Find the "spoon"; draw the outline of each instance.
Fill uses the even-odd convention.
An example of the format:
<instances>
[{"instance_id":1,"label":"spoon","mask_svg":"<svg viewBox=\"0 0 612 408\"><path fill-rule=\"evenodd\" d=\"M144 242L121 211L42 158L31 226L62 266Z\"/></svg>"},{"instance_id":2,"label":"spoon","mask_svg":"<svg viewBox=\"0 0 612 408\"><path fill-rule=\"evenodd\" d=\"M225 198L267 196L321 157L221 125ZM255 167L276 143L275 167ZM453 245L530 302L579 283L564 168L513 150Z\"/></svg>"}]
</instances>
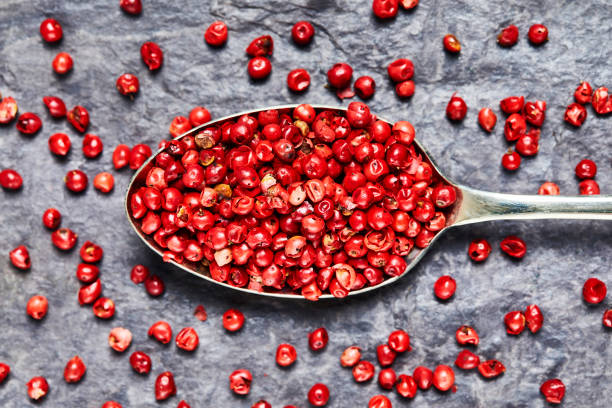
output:
<instances>
[{"instance_id":1,"label":"spoon","mask_svg":"<svg viewBox=\"0 0 612 408\"><path fill-rule=\"evenodd\" d=\"M455 188L457 192L457 199L447 216L446 226L437 233L425 249L414 248L407 257L407 268L403 274L386 279L380 284L349 292L349 295L358 295L389 285L401 278L418 263L429 250L434 242L449 229L464 225L495 220L560 219L585 219L612 220L612 196L559 196L537 195L519 195L489 192L474 189L454 182L444 175L423 146L415 139L413 144L420 152L424 160L428 161L441 179ZM132 193L145 184L145 179L148 172L154 165L156 156L164 150L162 149L153 155L137 170L128 187L124 204L129 222L143 242L161 257L163 251L151 237L143 233L130 213L129 204ZM245 288L236 287L215 280L210 276L206 267L189 263L181 264L170 261L183 270L221 286L244 292L285 299L304 299L303 295L289 292L268 291L258 292ZM245 114L253 115L261 111L276 109L282 112L287 112L299 105L284 105L238 113L215 120L195 128L176 138L178 139L195 134L207 127L235 119ZM347 108L318 105L311 105L317 110L332 110L338 112L346 112ZM333 298L332 294L322 294L319 299ZM378 117L392 126L390 122Z\"/></svg>"}]
</instances>

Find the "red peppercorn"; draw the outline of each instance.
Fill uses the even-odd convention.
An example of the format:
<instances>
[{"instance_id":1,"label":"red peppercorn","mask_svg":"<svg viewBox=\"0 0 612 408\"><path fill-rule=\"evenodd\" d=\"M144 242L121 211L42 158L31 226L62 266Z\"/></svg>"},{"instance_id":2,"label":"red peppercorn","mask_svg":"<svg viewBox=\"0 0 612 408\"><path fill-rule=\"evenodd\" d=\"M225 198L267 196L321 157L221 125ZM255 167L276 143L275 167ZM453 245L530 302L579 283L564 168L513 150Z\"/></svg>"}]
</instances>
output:
<instances>
[{"instance_id":1,"label":"red peppercorn","mask_svg":"<svg viewBox=\"0 0 612 408\"><path fill-rule=\"evenodd\" d=\"M141 13L142 11L142 5L141 0L120 0L119 4L121 9L125 12L132 15L137 15Z\"/></svg>"},{"instance_id":2,"label":"red peppercorn","mask_svg":"<svg viewBox=\"0 0 612 408\"><path fill-rule=\"evenodd\" d=\"M531 131L521 136L518 140L516 147L516 151L523 156L533 156L537 154L539 150L539 133L540 133L538 129L532 129Z\"/></svg>"},{"instance_id":3,"label":"red peppercorn","mask_svg":"<svg viewBox=\"0 0 612 408\"><path fill-rule=\"evenodd\" d=\"M228 35L228 30L227 25L223 22L219 21L215 21L209 26L205 32L204 36L206 43L211 46L218 47L222 46L227 41Z\"/></svg>"},{"instance_id":4,"label":"red peppercorn","mask_svg":"<svg viewBox=\"0 0 612 408\"><path fill-rule=\"evenodd\" d=\"M515 171L520 167L521 159L520 155L511 149L509 149L502 157L501 163L504 169L511 171Z\"/></svg>"},{"instance_id":5,"label":"red peppercorn","mask_svg":"<svg viewBox=\"0 0 612 408\"><path fill-rule=\"evenodd\" d=\"M132 99L138 93L139 87L139 81L137 76L129 73L126 73L119 76L116 82L117 89L121 95L128 96Z\"/></svg>"},{"instance_id":6,"label":"red peppercorn","mask_svg":"<svg viewBox=\"0 0 612 408\"><path fill-rule=\"evenodd\" d=\"M453 369L449 366L445 365L438 365L434 371L433 376L433 385L440 391L447 391L453 387L455 379L454 373Z\"/></svg>"},{"instance_id":7,"label":"red peppercorn","mask_svg":"<svg viewBox=\"0 0 612 408\"><path fill-rule=\"evenodd\" d=\"M121 404L118 403L114 401L108 401L104 403L101 408L122 408Z\"/></svg>"},{"instance_id":8,"label":"red peppercorn","mask_svg":"<svg viewBox=\"0 0 612 408\"><path fill-rule=\"evenodd\" d=\"M87 158L94 158L101 154L103 149L103 144L101 139L96 135L87 133L84 137L82 150L84 154Z\"/></svg>"},{"instance_id":9,"label":"red peppercorn","mask_svg":"<svg viewBox=\"0 0 612 408\"><path fill-rule=\"evenodd\" d=\"M157 43L149 41L142 44L140 51L141 56L142 60L151 72L157 70L162 66L163 62L163 52Z\"/></svg>"},{"instance_id":10,"label":"red peppercorn","mask_svg":"<svg viewBox=\"0 0 612 408\"><path fill-rule=\"evenodd\" d=\"M506 330L508 334L515 335L519 335L524 329L526 325L526 320L524 314L520 311L511 311L505 315L504 322L506 326Z\"/></svg>"},{"instance_id":11,"label":"red peppercorn","mask_svg":"<svg viewBox=\"0 0 612 408\"><path fill-rule=\"evenodd\" d=\"M82 106L76 105L72 110L68 111L66 116L69 123L79 132L84 133L88 126L89 122L89 114L87 110Z\"/></svg>"},{"instance_id":12,"label":"red peppercorn","mask_svg":"<svg viewBox=\"0 0 612 408\"><path fill-rule=\"evenodd\" d=\"M450 53L455 54L459 53L461 50L461 45L459 41L455 36L451 34L448 34L443 37L443 45L445 50Z\"/></svg>"},{"instance_id":13,"label":"red peppercorn","mask_svg":"<svg viewBox=\"0 0 612 408\"><path fill-rule=\"evenodd\" d=\"M396 374L394 370L390 368L387 368L380 371L378 377L378 382L381 387L388 390L392 389L395 384L396 380Z\"/></svg>"},{"instance_id":14,"label":"red peppercorn","mask_svg":"<svg viewBox=\"0 0 612 408\"><path fill-rule=\"evenodd\" d=\"M327 73L328 82L331 87L338 89L343 89L349 86L351 81L352 77L353 70L351 66L345 63L337 63L330 68Z\"/></svg>"},{"instance_id":15,"label":"red peppercorn","mask_svg":"<svg viewBox=\"0 0 612 408\"><path fill-rule=\"evenodd\" d=\"M386 19L393 18L397 15L398 9L398 0L373 0L372 7L375 16L381 19Z\"/></svg>"},{"instance_id":16,"label":"red peppercorn","mask_svg":"<svg viewBox=\"0 0 612 408\"><path fill-rule=\"evenodd\" d=\"M533 126L541 127L545 119L546 103L547 102L539 100L534 102L527 102L523 108L526 121Z\"/></svg>"},{"instance_id":17,"label":"red peppercorn","mask_svg":"<svg viewBox=\"0 0 612 408\"><path fill-rule=\"evenodd\" d=\"M86 370L86 367L81 358L77 355L70 359L67 363L64 370L64 378L67 383L75 383L80 381L85 374Z\"/></svg>"},{"instance_id":18,"label":"red peppercorn","mask_svg":"<svg viewBox=\"0 0 612 408\"><path fill-rule=\"evenodd\" d=\"M234 332L239 330L243 327L245 320L243 313L236 309L228 309L223 315L222 321L223 323L223 327L230 332Z\"/></svg>"},{"instance_id":19,"label":"red peppercorn","mask_svg":"<svg viewBox=\"0 0 612 408\"><path fill-rule=\"evenodd\" d=\"M154 337L158 341L163 344L167 344L171 341L172 337L172 330L170 324L164 321L158 321L151 326L148 331L148 336Z\"/></svg>"},{"instance_id":20,"label":"red peppercorn","mask_svg":"<svg viewBox=\"0 0 612 408\"><path fill-rule=\"evenodd\" d=\"M145 282L147 278L148 278L150 273L148 268L146 266L142 265L135 265L132 269L131 271L130 278L135 284L139 284Z\"/></svg>"},{"instance_id":21,"label":"red peppercorn","mask_svg":"<svg viewBox=\"0 0 612 408\"><path fill-rule=\"evenodd\" d=\"M377 353L377 357L380 365L384 367L392 364L396 356L396 352L392 349L386 344L382 344L377 347L376 351Z\"/></svg>"},{"instance_id":22,"label":"red peppercorn","mask_svg":"<svg viewBox=\"0 0 612 408\"><path fill-rule=\"evenodd\" d=\"M196 349L199 343L199 338L197 333L194 328L190 327L186 327L181 330L176 336L175 341L176 345L180 348L187 351L192 351Z\"/></svg>"},{"instance_id":23,"label":"red peppercorn","mask_svg":"<svg viewBox=\"0 0 612 408\"><path fill-rule=\"evenodd\" d=\"M602 115L612 112L612 97L609 96L608 92L608 88L604 87L600 87L594 91L592 96L591 103L596 113Z\"/></svg>"},{"instance_id":24,"label":"red peppercorn","mask_svg":"<svg viewBox=\"0 0 612 408\"><path fill-rule=\"evenodd\" d=\"M247 395L250 390L250 386L252 382L252 375L248 370L240 369L233 372L229 377L230 384L230 388L235 394L240 395Z\"/></svg>"},{"instance_id":25,"label":"red peppercorn","mask_svg":"<svg viewBox=\"0 0 612 408\"><path fill-rule=\"evenodd\" d=\"M512 47L518 42L519 34L518 26L510 25L507 27L502 29L501 33L497 37L497 41L500 46L505 47Z\"/></svg>"},{"instance_id":26,"label":"red peppercorn","mask_svg":"<svg viewBox=\"0 0 612 408\"><path fill-rule=\"evenodd\" d=\"M0 363L0 384L2 384L8 376L10 372L10 366L4 363Z\"/></svg>"},{"instance_id":27,"label":"red peppercorn","mask_svg":"<svg viewBox=\"0 0 612 408\"><path fill-rule=\"evenodd\" d=\"M414 8L418 5L419 1L420 0L399 0L400 5L401 4L404 9L409 10L413 9Z\"/></svg>"},{"instance_id":28,"label":"red peppercorn","mask_svg":"<svg viewBox=\"0 0 612 408\"><path fill-rule=\"evenodd\" d=\"M315 32L314 28L310 22L306 21L300 21L295 23L293 27L291 32L293 41L297 44L303 46L309 44L314 36Z\"/></svg>"},{"instance_id":29,"label":"red peppercorn","mask_svg":"<svg viewBox=\"0 0 612 408\"><path fill-rule=\"evenodd\" d=\"M580 179L592 179L596 176L597 168L596 163L591 160L587 159L583 159L576 165L575 172L576 176Z\"/></svg>"},{"instance_id":30,"label":"red peppercorn","mask_svg":"<svg viewBox=\"0 0 612 408\"><path fill-rule=\"evenodd\" d=\"M274 45L274 41L270 35L265 35L257 38L252 41L246 49L246 54L252 57L269 56L273 54Z\"/></svg>"},{"instance_id":31,"label":"red peppercorn","mask_svg":"<svg viewBox=\"0 0 612 408\"><path fill-rule=\"evenodd\" d=\"M28 270L31 266L31 261L30 257L29 252L26 246L21 245L10 251L9 256L12 264L17 268L23 270Z\"/></svg>"},{"instance_id":32,"label":"red peppercorn","mask_svg":"<svg viewBox=\"0 0 612 408\"><path fill-rule=\"evenodd\" d=\"M103 193L108 193L113 190L114 184L114 177L111 173L105 172L97 174L94 178L93 184L95 188Z\"/></svg>"},{"instance_id":33,"label":"red peppercorn","mask_svg":"<svg viewBox=\"0 0 612 408\"><path fill-rule=\"evenodd\" d=\"M395 91L398 97L403 99L412 97L414 93L415 89L415 85L413 81L411 80L407 80L402 82L397 83L395 87Z\"/></svg>"},{"instance_id":34,"label":"red peppercorn","mask_svg":"<svg viewBox=\"0 0 612 408\"><path fill-rule=\"evenodd\" d=\"M403 352L411 350L410 343L410 338L407 332L401 330L397 330L392 332L389 336L388 341L389 347L393 350L399 353L403 353Z\"/></svg>"},{"instance_id":35,"label":"red peppercorn","mask_svg":"<svg viewBox=\"0 0 612 408\"><path fill-rule=\"evenodd\" d=\"M590 304L596 304L600 303L604 300L607 293L607 288L604 282L596 278L590 278L585 281L583 288L583 297L586 302Z\"/></svg>"},{"instance_id":36,"label":"red peppercorn","mask_svg":"<svg viewBox=\"0 0 612 408\"><path fill-rule=\"evenodd\" d=\"M580 127L586 119L587 115L586 108L582 105L578 103L571 103L567 108L565 112L564 119L567 122L576 127Z\"/></svg>"},{"instance_id":37,"label":"red peppercorn","mask_svg":"<svg viewBox=\"0 0 612 408\"><path fill-rule=\"evenodd\" d=\"M543 316L541 311L537 305L532 304L527 306L525 313L525 321L527 326L532 333L538 332L541 328L543 324Z\"/></svg>"},{"instance_id":38,"label":"red peppercorn","mask_svg":"<svg viewBox=\"0 0 612 408\"><path fill-rule=\"evenodd\" d=\"M478 118L479 123L482 128L486 131L490 133L495 126L497 119L497 117L493 111L489 108L482 108L479 113Z\"/></svg>"},{"instance_id":39,"label":"red peppercorn","mask_svg":"<svg viewBox=\"0 0 612 408\"><path fill-rule=\"evenodd\" d=\"M97 266L83 263L81 263L77 266L76 275L77 279L84 283L92 283L98 278L99 274L99 269Z\"/></svg>"},{"instance_id":40,"label":"red peppercorn","mask_svg":"<svg viewBox=\"0 0 612 408\"><path fill-rule=\"evenodd\" d=\"M326 347L327 343L328 343L329 337L326 329L322 327L315 330L308 335L308 341L310 349L314 351L319 351Z\"/></svg>"},{"instance_id":41,"label":"red peppercorn","mask_svg":"<svg viewBox=\"0 0 612 408\"><path fill-rule=\"evenodd\" d=\"M157 401L165 400L175 395L177 391L173 375L169 370L158 375L155 384L155 397Z\"/></svg>"},{"instance_id":42,"label":"red peppercorn","mask_svg":"<svg viewBox=\"0 0 612 408\"><path fill-rule=\"evenodd\" d=\"M164 293L165 289L165 285L162 279L157 275L153 274L148 277L147 278L144 283L145 289L150 296L156 297L160 296Z\"/></svg>"},{"instance_id":43,"label":"red peppercorn","mask_svg":"<svg viewBox=\"0 0 612 408\"><path fill-rule=\"evenodd\" d=\"M116 327L111 330L109 336L108 342L110 347L114 350L118 352L122 352L126 350L130 345L132 340L132 336L131 332L127 329L120 327Z\"/></svg>"},{"instance_id":44,"label":"red peppercorn","mask_svg":"<svg viewBox=\"0 0 612 408\"><path fill-rule=\"evenodd\" d=\"M71 148L71 143L70 139L67 134L61 133L56 133L51 135L48 141L49 148L52 153L59 156L66 156Z\"/></svg>"},{"instance_id":45,"label":"red peppercorn","mask_svg":"<svg viewBox=\"0 0 612 408\"><path fill-rule=\"evenodd\" d=\"M484 239L476 239L471 242L468 249L468 254L471 259L477 262L481 262L487 259L491 251L491 247L489 243Z\"/></svg>"},{"instance_id":46,"label":"red peppercorn","mask_svg":"<svg viewBox=\"0 0 612 408\"><path fill-rule=\"evenodd\" d=\"M455 121L460 121L464 119L467 113L467 106L464 100L460 97L455 94L452 95L452 96L446 108L446 115L450 120Z\"/></svg>"},{"instance_id":47,"label":"red peppercorn","mask_svg":"<svg viewBox=\"0 0 612 408\"><path fill-rule=\"evenodd\" d=\"M70 170L66 175L64 180L67 188L71 191L77 193L84 191L87 187L88 183L88 179L86 174L80 170Z\"/></svg>"},{"instance_id":48,"label":"red peppercorn","mask_svg":"<svg viewBox=\"0 0 612 408\"><path fill-rule=\"evenodd\" d=\"M285 367L289 366L293 364L297 358L297 353L295 349L292 345L288 344L281 344L277 347L276 356L276 363L280 366Z\"/></svg>"},{"instance_id":49,"label":"red peppercorn","mask_svg":"<svg viewBox=\"0 0 612 408\"><path fill-rule=\"evenodd\" d=\"M462 325L456 332L456 338L457 342L461 345L472 345L477 346L479 343L479 337L476 331L473 327L466 325Z\"/></svg>"},{"instance_id":50,"label":"red peppercorn","mask_svg":"<svg viewBox=\"0 0 612 408\"><path fill-rule=\"evenodd\" d=\"M58 21L52 18L47 19L43 20L40 26L40 33L44 41L51 43L60 41L63 36L63 32L62 27Z\"/></svg>"},{"instance_id":51,"label":"red peppercorn","mask_svg":"<svg viewBox=\"0 0 612 408\"><path fill-rule=\"evenodd\" d=\"M309 87L310 83L310 76L305 69L295 69L290 72L287 77L287 84L290 90L294 92L300 92L305 90Z\"/></svg>"},{"instance_id":52,"label":"red peppercorn","mask_svg":"<svg viewBox=\"0 0 612 408\"><path fill-rule=\"evenodd\" d=\"M78 292L78 300L80 305L88 304L92 304L97 299L100 297L102 290L102 286L99 278L90 284L81 287Z\"/></svg>"},{"instance_id":53,"label":"red peppercorn","mask_svg":"<svg viewBox=\"0 0 612 408\"><path fill-rule=\"evenodd\" d=\"M591 102L592 98L593 90L590 84L585 81L581 81L580 85L576 89L574 93L574 97L576 102L583 105Z\"/></svg>"},{"instance_id":54,"label":"red peppercorn","mask_svg":"<svg viewBox=\"0 0 612 408\"><path fill-rule=\"evenodd\" d=\"M612 98L608 92L608 88L604 87L600 87L593 92L592 100L591 101L593 108L597 114L603 115L612 112Z\"/></svg>"},{"instance_id":55,"label":"red peppercorn","mask_svg":"<svg viewBox=\"0 0 612 408\"><path fill-rule=\"evenodd\" d=\"M494 378L504 373L505 371L505 367L500 361L496 360L488 360L483 362L478 365L478 370L481 375L485 378Z\"/></svg>"},{"instance_id":56,"label":"red peppercorn","mask_svg":"<svg viewBox=\"0 0 612 408\"><path fill-rule=\"evenodd\" d=\"M259 401L255 403L250 407L253 408L272 408L272 405L266 401L264 400L259 400Z\"/></svg>"},{"instance_id":57,"label":"red peppercorn","mask_svg":"<svg viewBox=\"0 0 612 408\"><path fill-rule=\"evenodd\" d=\"M368 361L361 360L354 366L352 371L355 381L360 383L368 381L372 379L375 373L375 368L373 364Z\"/></svg>"},{"instance_id":58,"label":"red peppercorn","mask_svg":"<svg viewBox=\"0 0 612 408\"><path fill-rule=\"evenodd\" d=\"M53 208L48 208L43 214L42 219L43 225L49 229L54 230L58 228L61 222L61 214L57 209Z\"/></svg>"},{"instance_id":59,"label":"red peppercorn","mask_svg":"<svg viewBox=\"0 0 612 408\"><path fill-rule=\"evenodd\" d=\"M192 127L196 127L208 122L211 120L211 114L206 108L199 106L193 108L190 112L189 117L189 121Z\"/></svg>"},{"instance_id":60,"label":"red peppercorn","mask_svg":"<svg viewBox=\"0 0 612 408\"><path fill-rule=\"evenodd\" d=\"M559 195L560 191L559 187L556 183L552 182L544 182L540 187L538 191L539 196L540 195Z\"/></svg>"},{"instance_id":61,"label":"red peppercorn","mask_svg":"<svg viewBox=\"0 0 612 408\"><path fill-rule=\"evenodd\" d=\"M502 251L508 255L514 258L522 258L525 256L527 248L525 242L521 239L515 236L509 236L504 238L500 244Z\"/></svg>"},{"instance_id":62,"label":"red peppercorn","mask_svg":"<svg viewBox=\"0 0 612 408\"><path fill-rule=\"evenodd\" d=\"M478 356L468 350L462 350L458 355L455 361L455 365L461 369L466 370L470 370L476 368L480 364L480 360Z\"/></svg>"},{"instance_id":63,"label":"red peppercorn","mask_svg":"<svg viewBox=\"0 0 612 408\"><path fill-rule=\"evenodd\" d=\"M95 316L101 319L109 319L114 316L115 310L115 305L113 301L108 298L102 297L97 299L93 306L93 312Z\"/></svg>"},{"instance_id":64,"label":"red peppercorn","mask_svg":"<svg viewBox=\"0 0 612 408\"><path fill-rule=\"evenodd\" d=\"M191 407L186 401L182 400L181 400L177 406L177 408L191 408Z\"/></svg>"},{"instance_id":65,"label":"red peppercorn","mask_svg":"<svg viewBox=\"0 0 612 408\"><path fill-rule=\"evenodd\" d=\"M311 388L308 393L308 399L311 405L318 407L325 406L329 399L330 395L328 387L324 384L320 383L315 383Z\"/></svg>"},{"instance_id":66,"label":"red peppercorn","mask_svg":"<svg viewBox=\"0 0 612 408\"><path fill-rule=\"evenodd\" d=\"M75 246L77 241L78 235L71 230L67 228L61 228L56 230L51 234L51 238L53 245L57 247L58 249L66 251L71 249Z\"/></svg>"},{"instance_id":67,"label":"red peppercorn","mask_svg":"<svg viewBox=\"0 0 612 408\"><path fill-rule=\"evenodd\" d=\"M69 53L64 52L60 52L55 57L52 62L52 68L56 73L61 75L65 74L70 71L73 67L73 62L72 58Z\"/></svg>"},{"instance_id":68,"label":"red peppercorn","mask_svg":"<svg viewBox=\"0 0 612 408\"><path fill-rule=\"evenodd\" d=\"M6 189L12 190L16 190L22 187L23 181L21 175L16 171L12 169L5 169L0 172L0 186Z\"/></svg>"},{"instance_id":69,"label":"red peppercorn","mask_svg":"<svg viewBox=\"0 0 612 408\"><path fill-rule=\"evenodd\" d=\"M373 78L369 76L361 76L355 81L354 85L354 89L357 95L361 98L365 100L370 98L374 95L376 86L375 82Z\"/></svg>"},{"instance_id":70,"label":"red peppercorn","mask_svg":"<svg viewBox=\"0 0 612 408\"><path fill-rule=\"evenodd\" d=\"M388 75L393 82L402 82L408 80L412 78L414 74L414 66L411 60L406 58L402 58L394 61L389 64L387 68Z\"/></svg>"},{"instance_id":71,"label":"red peppercorn","mask_svg":"<svg viewBox=\"0 0 612 408\"><path fill-rule=\"evenodd\" d=\"M32 318L36 320L41 320L46 316L48 309L48 302L47 298L41 295L35 295L30 298L27 304L26 309L27 314Z\"/></svg>"},{"instance_id":72,"label":"red peppercorn","mask_svg":"<svg viewBox=\"0 0 612 408\"><path fill-rule=\"evenodd\" d=\"M0 124L7 124L11 122L15 117L18 111L18 107L16 101L11 97L5 97L4 99L0 99Z\"/></svg>"},{"instance_id":73,"label":"red peppercorn","mask_svg":"<svg viewBox=\"0 0 612 408\"><path fill-rule=\"evenodd\" d=\"M42 123L39 117L35 113L27 112L20 115L17 120L16 125L17 130L23 134L30 135L34 134L39 131L42 126Z\"/></svg>"},{"instance_id":74,"label":"red peppercorn","mask_svg":"<svg viewBox=\"0 0 612 408\"><path fill-rule=\"evenodd\" d=\"M445 300L449 299L455 293L456 287L456 282L451 276L445 275L437 279L434 285L434 293L438 299Z\"/></svg>"},{"instance_id":75,"label":"red peppercorn","mask_svg":"<svg viewBox=\"0 0 612 408\"><path fill-rule=\"evenodd\" d=\"M131 366L136 373L141 374L147 374L150 372L152 365L151 358L145 353L141 351L135 351L130 357L129 361Z\"/></svg>"},{"instance_id":76,"label":"red peppercorn","mask_svg":"<svg viewBox=\"0 0 612 408\"><path fill-rule=\"evenodd\" d=\"M350 346L344 350L341 356L340 360L342 367L352 367L360 361L361 357L361 349L356 346Z\"/></svg>"},{"instance_id":77,"label":"red peppercorn","mask_svg":"<svg viewBox=\"0 0 612 408\"><path fill-rule=\"evenodd\" d=\"M504 135L508 141L515 141L517 140L526 133L527 127L524 117L517 113L512 113L506 120L504 128Z\"/></svg>"},{"instance_id":78,"label":"red peppercorn","mask_svg":"<svg viewBox=\"0 0 612 408\"><path fill-rule=\"evenodd\" d=\"M415 398L417 391L417 384L412 376L402 374L398 377L396 385L396 390L398 394L405 398Z\"/></svg>"},{"instance_id":79,"label":"red peppercorn","mask_svg":"<svg viewBox=\"0 0 612 408\"><path fill-rule=\"evenodd\" d=\"M169 127L169 131L171 136L175 138L192 129L192 126L188 118L181 116L177 116L173 118L173 119Z\"/></svg>"},{"instance_id":80,"label":"red peppercorn","mask_svg":"<svg viewBox=\"0 0 612 408\"><path fill-rule=\"evenodd\" d=\"M528 34L528 38L531 43L535 45L540 45L544 43L548 40L548 30L546 26L542 24L533 24L529 29Z\"/></svg>"},{"instance_id":81,"label":"red peppercorn","mask_svg":"<svg viewBox=\"0 0 612 408\"><path fill-rule=\"evenodd\" d=\"M38 376L30 379L27 384L28 395L31 399L36 401L41 399L41 398L45 397L48 392L49 388L47 381L44 377Z\"/></svg>"},{"instance_id":82,"label":"red peppercorn","mask_svg":"<svg viewBox=\"0 0 612 408\"><path fill-rule=\"evenodd\" d=\"M53 96L43 96L43 102L48 110L50 115L54 118L62 118L66 117L67 110L65 104L61 98Z\"/></svg>"},{"instance_id":83,"label":"red peppercorn","mask_svg":"<svg viewBox=\"0 0 612 408\"><path fill-rule=\"evenodd\" d=\"M605 327L612 328L612 309L608 309L606 310L605 310L603 315L602 322ZM2 382L1 373L1 367L0 370L0 383Z\"/></svg>"},{"instance_id":84,"label":"red peppercorn","mask_svg":"<svg viewBox=\"0 0 612 408\"><path fill-rule=\"evenodd\" d=\"M594 180L588 179L584 180L579 183L579 190L581 195L596 195L600 194L600 192L599 185Z\"/></svg>"},{"instance_id":85,"label":"red peppercorn","mask_svg":"<svg viewBox=\"0 0 612 408\"><path fill-rule=\"evenodd\" d=\"M114 150L112 159L114 167L117 170L122 168L128 165L130 156L130 150L129 146L123 144L119 144Z\"/></svg>"},{"instance_id":86,"label":"red peppercorn","mask_svg":"<svg viewBox=\"0 0 612 408\"><path fill-rule=\"evenodd\" d=\"M94 263L99 261L104 253L102 248L90 241L85 241L79 252L84 262Z\"/></svg>"},{"instance_id":87,"label":"red peppercorn","mask_svg":"<svg viewBox=\"0 0 612 408\"><path fill-rule=\"evenodd\" d=\"M417 366L413 372L413 376L414 380L419 388L423 390L429 389L433 383L433 372L426 367L422 366Z\"/></svg>"},{"instance_id":88,"label":"red peppercorn","mask_svg":"<svg viewBox=\"0 0 612 408\"><path fill-rule=\"evenodd\" d=\"M565 392L565 386L560 379L551 379L544 382L540 387L540 391L545 398L548 403L555 404L559 404L562 402Z\"/></svg>"},{"instance_id":89,"label":"red peppercorn","mask_svg":"<svg viewBox=\"0 0 612 408\"><path fill-rule=\"evenodd\" d=\"M142 166L147 159L151 156L152 152L150 147L144 144L138 144L133 146L133 147L129 153L129 165L130 169L135 170ZM185 118L186 122L188 120Z\"/></svg>"},{"instance_id":90,"label":"red peppercorn","mask_svg":"<svg viewBox=\"0 0 612 408\"><path fill-rule=\"evenodd\" d=\"M368 408L392 408L392 406L391 402L386 396L382 395L375 395L370 399L368 404Z\"/></svg>"}]
</instances>

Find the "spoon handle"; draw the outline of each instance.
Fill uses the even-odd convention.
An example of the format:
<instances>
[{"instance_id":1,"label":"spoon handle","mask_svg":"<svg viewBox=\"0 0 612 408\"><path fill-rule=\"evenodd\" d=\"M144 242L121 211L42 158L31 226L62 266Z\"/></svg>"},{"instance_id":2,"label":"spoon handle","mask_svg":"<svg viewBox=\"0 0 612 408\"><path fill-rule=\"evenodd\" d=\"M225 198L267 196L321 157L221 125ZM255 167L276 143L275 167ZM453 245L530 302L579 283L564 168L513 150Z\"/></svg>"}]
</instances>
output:
<instances>
[{"instance_id":1,"label":"spoon handle","mask_svg":"<svg viewBox=\"0 0 612 408\"><path fill-rule=\"evenodd\" d=\"M608 195L576 196L530 195L520 195L497 193L482 191L463 186L459 186L462 196L462 201L453 224L462 225L486 221L512 219L579 219L612 220L612 196Z\"/></svg>"}]
</instances>

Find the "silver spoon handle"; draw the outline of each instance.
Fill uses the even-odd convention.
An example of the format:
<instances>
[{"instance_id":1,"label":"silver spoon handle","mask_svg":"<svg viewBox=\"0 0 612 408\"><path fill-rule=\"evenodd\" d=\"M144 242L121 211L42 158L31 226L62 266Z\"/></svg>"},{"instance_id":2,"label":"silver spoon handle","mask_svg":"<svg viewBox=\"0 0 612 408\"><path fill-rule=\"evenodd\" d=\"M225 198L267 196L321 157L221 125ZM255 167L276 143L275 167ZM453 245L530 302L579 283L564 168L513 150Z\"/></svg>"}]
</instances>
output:
<instances>
[{"instance_id":1,"label":"silver spoon handle","mask_svg":"<svg viewBox=\"0 0 612 408\"><path fill-rule=\"evenodd\" d=\"M525 195L502 194L482 191L463 186L459 186L463 196L460 208L454 221L454 225L463 225L485 221L513 219L521 220L532 219L579 219L612 220L612 195L577 196Z\"/></svg>"}]
</instances>

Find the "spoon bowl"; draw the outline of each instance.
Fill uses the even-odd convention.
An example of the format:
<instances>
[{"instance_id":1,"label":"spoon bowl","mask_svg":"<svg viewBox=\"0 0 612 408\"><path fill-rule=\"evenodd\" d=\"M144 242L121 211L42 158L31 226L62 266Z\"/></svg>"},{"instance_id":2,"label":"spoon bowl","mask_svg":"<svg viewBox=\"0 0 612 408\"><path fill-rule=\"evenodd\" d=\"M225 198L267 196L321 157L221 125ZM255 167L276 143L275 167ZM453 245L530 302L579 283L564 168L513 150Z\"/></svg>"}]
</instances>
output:
<instances>
[{"instance_id":1,"label":"spoon bowl","mask_svg":"<svg viewBox=\"0 0 612 408\"><path fill-rule=\"evenodd\" d=\"M481 191L454 182L445 176L422 144L415 139L413 144L424 160L430 164L439 179L455 188L457 195L455 203L445 210L446 226L436 233L428 246L422 249L414 248L406 258L407 264L406 270L401 275L385 279L379 284L348 292L350 296L359 295L391 284L407 274L428 252L434 242L450 228L478 222L506 219L593 219L612 220L612 196L571 196L514 195ZM141 231L138 221L130 213L130 199L133 193L143 186L148 172L154 166L155 158L166 149L161 149L154 154L137 170L128 187L124 203L128 220L137 234L148 247L159 256L163 256L163 249L152 238ZM260 292L245 288L237 287L216 280L211 277L206 266L185 261L181 264L170 260L171 263L185 271L218 285L247 293L286 299L305 299L302 295L295 292L266 290ZM251 115L268 110L275 109L282 113L289 112L299 105L291 105L277 106L243 112L221 118L192 129L175 139L197 134L202 129L236 119L245 114ZM316 111L327 110L346 113L347 108L319 105L311 105ZM335 298L330 294L322 294L319 299ZM377 117L392 126L392 122Z\"/></svg>"}]
</instances>

